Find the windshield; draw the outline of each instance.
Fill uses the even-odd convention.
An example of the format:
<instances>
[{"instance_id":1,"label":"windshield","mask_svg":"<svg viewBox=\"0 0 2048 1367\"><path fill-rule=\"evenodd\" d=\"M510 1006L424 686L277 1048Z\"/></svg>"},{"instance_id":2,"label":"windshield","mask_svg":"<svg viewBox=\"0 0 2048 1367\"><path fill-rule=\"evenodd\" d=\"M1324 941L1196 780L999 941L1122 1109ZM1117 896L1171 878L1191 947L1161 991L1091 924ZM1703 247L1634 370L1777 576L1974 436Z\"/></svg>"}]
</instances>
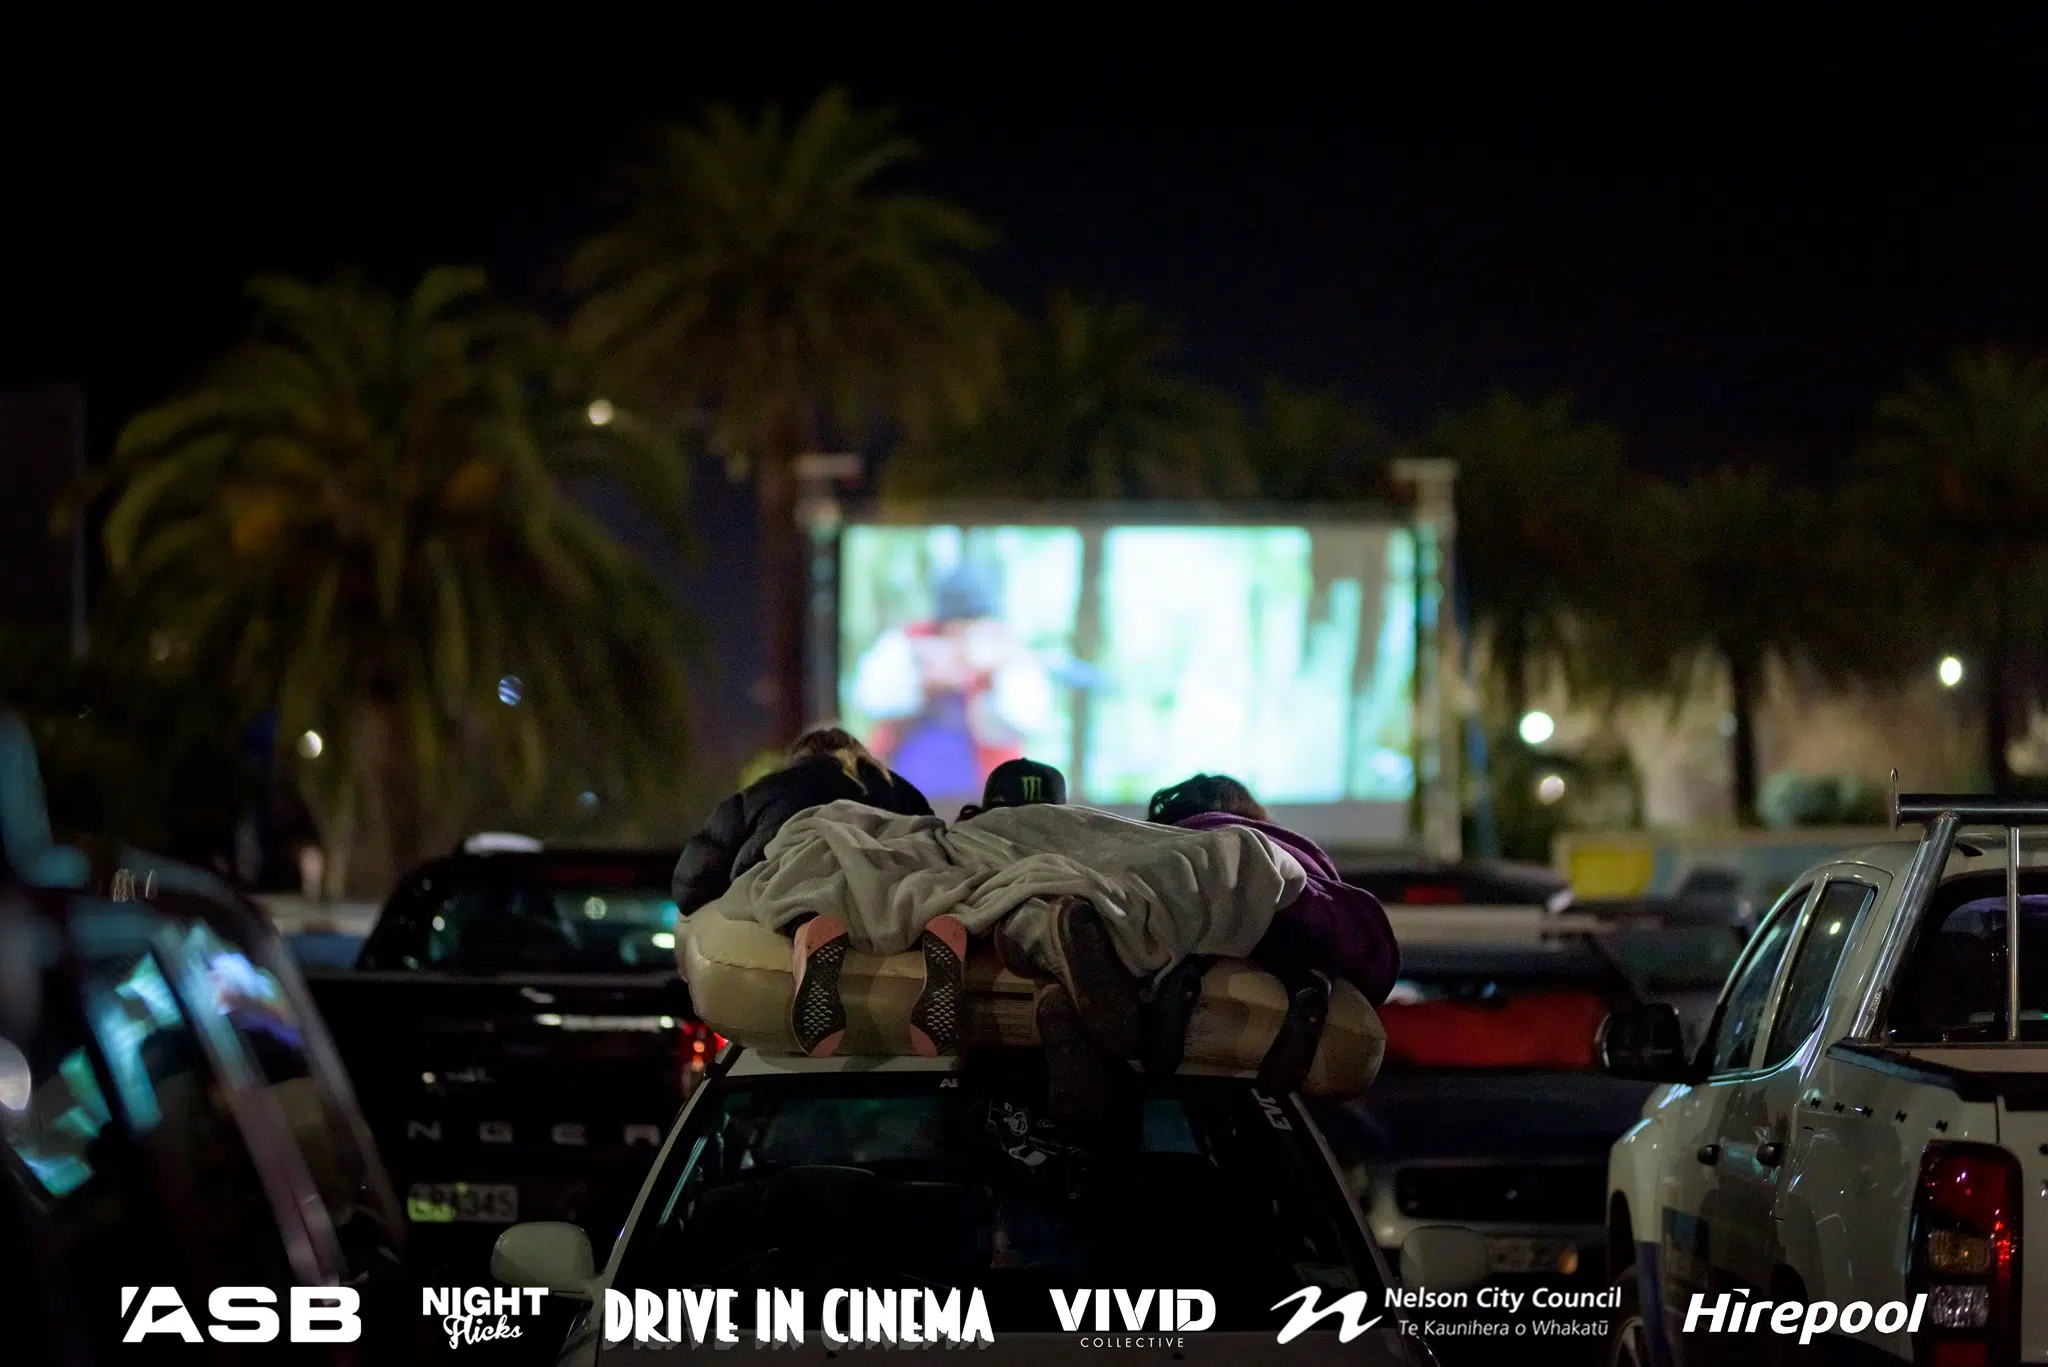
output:
<instances>
[{"instance_id":1,"label":"windshield","mask_svg":"<svg viewBox=\"0 0 2048 1367\"><path fill-rule=\"evenodd\" d=\"M614 973L673 969L677 907L669 888L669 868L664 862L595 866L481 862L471 877L452 870L425 877L395 901L365 947L362 968L421 969L463 973Z\"/></svg>"},{"instance_id":2,"label":"windshield","mask_svg":"<svg viewBox=\"0 0 2048 1367\"><path fill-rule=\"evenodd\" d=\"M1915 947L1898 974L1889 1037L1898 1042L1994 1041L2006 1038L2008 984L2007 917L2003 875L1957 879L1941 891L1924 920ZM2024 874L2022 885L2020 932L2020 1037L2036 1041L2048 1039L2048 881L2037 874Z\"/></svg>"},{"instance_id":3,"label":"windshield","mask_svg":"<svg viewBox=\"0 0 2048 1367\"><path fill-rule=\"evenodd\" d=\"M1378 1291L1379 1278L1333 1173L1293 1107L1269 1114L1245 1082L1183 1078L1126 1114L1121 1140L1082 1144L1045 1114L1043 1062L1030 1058L1002 1065L974 1063L960 1073L732 1079L704 1096L658 1185L622 1265L620 1287L948 1287L983 1290L997 1332L1056 1330L1051 1290L1106 1286L1204 1288L1217 1297L1216 1329L1271 1327L1271 1306L1303 1286Z\"/></svg>"}]
</instances>

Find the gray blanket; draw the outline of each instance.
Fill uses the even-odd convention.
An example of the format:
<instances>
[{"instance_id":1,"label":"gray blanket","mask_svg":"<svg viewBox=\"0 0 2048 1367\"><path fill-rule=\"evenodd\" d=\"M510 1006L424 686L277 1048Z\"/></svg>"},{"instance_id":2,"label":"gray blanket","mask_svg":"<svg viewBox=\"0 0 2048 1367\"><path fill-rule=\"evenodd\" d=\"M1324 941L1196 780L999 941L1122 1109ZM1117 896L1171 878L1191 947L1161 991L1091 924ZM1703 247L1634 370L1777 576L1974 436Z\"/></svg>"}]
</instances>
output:
<instances>
[{"instance_id":1,"label":"gray blanket","mask_svg":"<svg viewBox=\"0 0 2048 1367\"><path fill-rule=\"evenodd\" d=\"M931 918L952 913L979 937L1013 914L1013 928L1029 942L1047 933L1050 904L1061 895L1085 896L1102 912L1120 957L1134 973L1155 975L1191 954L1244 957L1264 935L1276 911L1293 901L1306 884L1306 873L1291 855L1255 830L1237 826L1201 832L1135 821L1084 807L1042 805L996 808L951 828L935 817L899 817L846 800L804 812L788 822L767 847L765 861L744 873L724 896L695 913L755 920L780 930L810 912L844 917L857 949L892 954L912 947Z\"/></svg>"}]
</instances>

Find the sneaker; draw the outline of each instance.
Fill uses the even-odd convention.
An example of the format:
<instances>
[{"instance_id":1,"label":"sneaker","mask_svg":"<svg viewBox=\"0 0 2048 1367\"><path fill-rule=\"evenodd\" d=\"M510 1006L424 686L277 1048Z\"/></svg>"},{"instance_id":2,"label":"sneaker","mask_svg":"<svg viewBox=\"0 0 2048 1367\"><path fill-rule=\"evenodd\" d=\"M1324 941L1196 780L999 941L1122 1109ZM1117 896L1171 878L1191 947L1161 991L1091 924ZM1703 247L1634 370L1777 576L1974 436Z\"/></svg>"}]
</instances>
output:
<instances>
[{"instance_id":1,"label":"sneaker","mask_svg":"<svg viewBox=\"0 0 2048 1367\"><path fill-rule=\"evenodd\" d=\"M1036 956L1008 936L1008 922L998 930L998 948L1007 966L1041 979L1052 978L1065 987L1089 1032L1103 1050L1118 1060L1135 1058L1140 1048L1138 984L1116 953L1099 911L1086 899L1069 896L1056 899L1051 907L1052 935Z\"/></svg>"},{"instance_id":2,"label":"sneaker","mask_svg":"<svg viewBox=\"0 0 2048 1367\"><path fill-rule=\"evenodd\" d=\"M1188 1030L1201 994L1201 984L1210 960L1187 958L1166 973L1150 989L1143 1002L1141 1062L1147 1075L1169 1076L1177 1070L1185 1056Z\"/></svg>"},{"instance_id":3,"label":"sneaker","mask_svg":"<svg viewBox=\"0 0 2048 1367\"><path fill-rule=\"evenodd\" d=\"M946 915L935 917L922 932L919 942L924 968L924 984L909 1017L912 1046L920 1056L933 1057L956 1052L963 1028L965 1003L964 962L968 939L967 929L957 917Z\"/></svg>"},{"instance_id":4,"label":"sneaker","mask_svg":"<svg viewBox=\"0 0 2048 1367\"><path fill-rule=\"evenodd\" d=\"M801 1049L813 1057L830 1057L841 1043L848 1022L840 992L840 975L850 944L844 919L818 914L798 927L793 937L793 971L795 980L790 1009L791 1028Z\"/></svg>"},{"instance_id":5,"label":"sneaker","mask_svg":"<svg viewBox=\"0 0 2048 1367\"><path fill-rule=\"evenodd\" d=\"M1047 1109L1057 1118L1068 1122L1093 1120L1102 1114L1108 1097L1108 1081L1103 1061L1074 1001L1065 988L1057 982L1044 982L1035 990L1034 1015L1038 1039L1046 1054L1048 1071Z\"/></svg>"},{"instance_id":6,"label":"sneaker","mask_svg":"<svg viewBox=\"0 0 2048 1367\"><path fill-rule=\"evenodd\" d=\"M1328 976L1318 971L1309 973L1290 988L1286 1015L1261 1064L1256 1082L1260 1090L1276 1097L1298 1091L1312 1066L1328 1015L1333 984Z\"/></svg>"}]
</instances>

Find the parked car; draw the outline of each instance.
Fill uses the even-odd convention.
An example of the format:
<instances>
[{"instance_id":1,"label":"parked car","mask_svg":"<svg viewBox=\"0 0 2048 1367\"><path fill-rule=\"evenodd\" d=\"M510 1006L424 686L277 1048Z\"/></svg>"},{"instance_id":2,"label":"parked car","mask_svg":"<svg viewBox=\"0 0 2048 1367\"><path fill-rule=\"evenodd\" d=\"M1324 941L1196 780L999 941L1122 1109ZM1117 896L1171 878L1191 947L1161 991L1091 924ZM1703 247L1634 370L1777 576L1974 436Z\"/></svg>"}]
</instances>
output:
<instances>
[{"instance_id":1,"label":"parked car","mask_svg":"<svg viewBox=\"0 0 2048 1367\"><path fill-rule=\"evenodd\" d=\"M1728 1339L1685 1330L1695 1297L1742 1291L1755 1298L1877 1307L1929 1297L1919 1320L1874 1314L1829 1335L1827 1346L1878 1358L1952 1364L2048 1360L2048 1257L2022 1256L2048 1189L2048 871L2038 844L1955 838L1961 820L1998 827L2048 826L2048 804L1972 797L1895 798L1897 815L1929 823L1918 848L1893 842L1850 851L1809 869L1766 915L1728 980L1703 1045L1689 1052L1667 1007L1620 1012L1603 1028L1604 1059L1615 1073L1658 1083L1635 1127L1614 1147L1608 1174L1611 1270L1628 1301L1615 1351L1642 1360L1697 1360Z\"/></svg>"},{"instance_id":2,"label":"parked car","mask_svg":"<svg viewBox=\"0 0 2048 1367\"><path fill-rule=\"evenodd\" d=\"M1260 1095L1248 1076L1182 1076L1151 1080L1125 1146L1084 1143L1046 1116L1044 1056L1034 1049L983 1050L963 1058L811 1058L765 1055L730 1045L678 1121L601 1273L581 1232L563 1225L519 1226L502 1235L492 1266L500 1279L590 1301L563 1348L563 1364L684 1360L689 1351L604 1344L604 1292L731 1287L750 1317L754 1288L802 1289L815 1308L829 1289L978 1289L984 1294L995 1342L974 1346L977 1363L1096 1361L1117 1340L1061 1327L1052 1290L1075 1288L1206 1288L1215 1298L1214 1324L1181 1338L1174 1360L1236 1364L1272 1356L1290 1293L1366 1293L1374 1326L1340 1346L1335 1320L1324 1320L1287 1351L1304 1362L1430 1363L1429 1352L1383 1304L1389 1276L1311 1118L1296 1099ZM1455 1289L1476 1255L1454 1230L1434 1265L1415 1268L1433 1286ZM719 1358L754 1349L750 1335Z\"/></svg>"},{"instance_id":3,"label":"parked car","mask_svg":"<svg viewBox=\"0 0 2048 1367\"><path fill-rule=\"evenodd\" d=\"M393 1361L407 1351L418 1314L403 1254L404 1225L343 1069L289 957L256 910L205 872L123 851L111 876L90 880L99 889L0 888L0 1164L0 1259L10 1360L72 1364L153 1361L150 1345L119 1342L135 1315L123 1288L173 1287L198 1314L215 1286L349 1286L361 1295L362 1341L300 1350L292 1360L349 1364ZM216 1343L189 1350L179 1341L180 1361L241 1361L247 1350Z\"/></svg>"},{"instance_id":4,"label":"parked car","mask_svg":"<svg viewBox=\"0 0 2048 1367\"><path fill-rule=\"evenodd\" d=\"M398 1186L422 1272L481 1277L496 1232L523 1219L582 1220L602 1243L618 1226L681 1103L713 1055L713 1036L695 1021L672 955L677 910L669 890L675 851L540 849L498 841L430 861L408 875L383 906L350 970L309 971L309 983L334 1034Z\"/></svg>"},{"instance_id":5,"label":"parked car","mask_svg":"<svg viewBox=\"0 0 2048 1367\"><path fill-rule=\"evenodd\" d=\"M1318 1112L1380 1248L1395 1251L1417 1227L1448 1222L1475 1228L1486 1238L1492 1274L1511 1281L1599 1278L1604 1268L1603 1186L1608 1148L1636 1117L1648 1086L1608 1076L1600 1068L1594 1040L1603 1017L1643 1000L1635 986L1588 932L1581 931L1506 942L1404 944L1401 977L1380 1013L1389 1041L1381 1072L1364 1098Z\"/></svg>"}]
</instances>

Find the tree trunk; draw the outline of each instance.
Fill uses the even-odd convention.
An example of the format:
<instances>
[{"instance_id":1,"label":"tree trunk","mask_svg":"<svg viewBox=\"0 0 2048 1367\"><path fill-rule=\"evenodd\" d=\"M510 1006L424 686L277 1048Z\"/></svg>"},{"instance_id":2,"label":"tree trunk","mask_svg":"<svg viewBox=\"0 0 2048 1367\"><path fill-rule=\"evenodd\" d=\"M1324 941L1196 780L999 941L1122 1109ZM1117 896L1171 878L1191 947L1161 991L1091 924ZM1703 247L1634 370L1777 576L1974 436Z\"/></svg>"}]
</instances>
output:
<instances>
[{"instance_id":1,"label":"tree trunk","mask_svg":"<svg viewBox=\"0 0 2048 1367\"><path fill-rule=\"evenodd\" d=\"M791 743L804 728L803 627L805 569L802 540L796 522L795 447L762 451L755 472L761 553L759 582L770 720L769 745L778 749Z\"/></svg>"},{"instance_id":2,"label":"tree trunk","mask_svg":"<svg viewBox=\"0 0 2048 1367\"><path fill-rule=\"evenodd\" d=\"M1517 728L1528 709L1528 660L1527 633L1520 617L1511 617L1500 624L1494 635L1493 645L1500 655L1496 663L1504 683L1510 728Z\"/></svg>"},{"instance_id":3,"label":"tree trunk","mask_svg":"<svg viewBox=\"0 0 2048 1367\"><path fill-rule=\"evenodd\" d=\"M1985 709L1985 756L1990 787L1994 794L2010 793L2013 788L2013 773L2010 765L2009 752L2012 740L2009 711L2011 663L2011 650L2002 612L2000 613L1986 650Z\"/></svg>"},{"instance_id":4,"label":"tree trunk","mask_svg":"<svg viewBox=\"0 0 2048 1367\"><path fill-rule=\"evenodd\" d=\"M1731 710L1734 721L1731 749L1733 777L1732 794L1736 819L1741 826L1753 827L1759 824L1757 806L1759 784L1755 727L1755 716L1763 672L1762 661L1746 650L1724 651L1730 684Z\"/></svg>"}]
</instances>

